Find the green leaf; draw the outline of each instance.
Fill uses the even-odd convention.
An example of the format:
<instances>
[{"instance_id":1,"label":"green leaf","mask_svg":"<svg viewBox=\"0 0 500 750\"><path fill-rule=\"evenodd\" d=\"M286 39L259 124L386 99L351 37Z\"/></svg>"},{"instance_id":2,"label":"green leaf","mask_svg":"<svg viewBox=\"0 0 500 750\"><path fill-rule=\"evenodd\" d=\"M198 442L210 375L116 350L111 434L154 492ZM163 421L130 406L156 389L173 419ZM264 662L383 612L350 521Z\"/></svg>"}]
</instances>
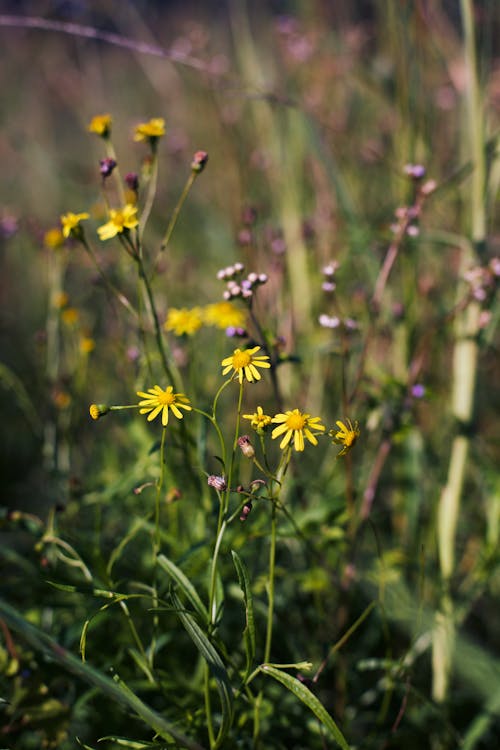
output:
<instances>
[{"instance_id":1,"label":"green leaf","mask_svg":"<svg viewBox=\"0 0 500 750\"><path fill-rule=\"evenodd\" d=\"M253 600L248 572L246 565L239 556L236 551L232 550L231 552L238 577L239 582L244 598L246 618L246 626L243 634L246 654L246 668L243 680L245 683L250 673L255 655L256 646L255 643L255 628L253 604Z\"/></svg>"},{"instance_id":2,"label":"green leaf","mask_svg":"<svg viewBox=\"0 0 500 750\"><path fill-rule=\"evenodd\" d=\"M330 732L342 750L350 750L350 747L342 733L330 715L315 695L300 681L287 673L268 665L261 665L260 669L263 673L268 674L281 683L305 704L315 715L319 720Z\"/></svg>"},{"instance_id":3,"label":"green leaf","mask_svg":"<svg viewBox=\"0 0 500 750\"><path fill-rule=\"evenodd\" d=\"M208 622L208 612L196 590L192 584L180 568L176 566L173 562L164 555L160 554L157 559L159 564L175 582L191 604L203 622Z\"/></svg>"},{"instance_id":4,"label":"green leaf","mask_svg":"<svg viewBox=\"0 0 500 750\"><path fill-rule=\"evenodd\" d=\"M219 654L206 635L202 630L191 613L185 610L181 601L177 595L173 592L172 600L180 620L194 644L206 662L212 675L215 680L222 708L222 722L216 744L218 748L227 733L232 723L233 715L233 695L229 678L223 662Z\"/></svg>"}]
</instances>

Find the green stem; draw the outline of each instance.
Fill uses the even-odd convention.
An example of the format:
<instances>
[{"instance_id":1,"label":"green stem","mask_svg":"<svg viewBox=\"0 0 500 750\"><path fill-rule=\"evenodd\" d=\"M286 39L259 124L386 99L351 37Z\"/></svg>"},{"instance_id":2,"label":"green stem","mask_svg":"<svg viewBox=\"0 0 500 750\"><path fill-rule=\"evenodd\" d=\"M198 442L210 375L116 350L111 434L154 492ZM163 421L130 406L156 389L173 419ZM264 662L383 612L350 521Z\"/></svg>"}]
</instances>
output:
<instances>
[{"instance_id":1,"label":"green stem","mask_svg":"<svg viewBox=\"0 0 500 750\"><path fill-rule=\"evenodd\" d=\"M147 222L151 212L157 188L158 174L158 160L156 147L152 150L151 173L149 181L147 194L145 204L141 213L138 229L139 240L141 240Z\"/></svg>"},{"instance_id":2,"label":"green stem","mask_svg":"<svg viewBox=\"0 0 500 750\"><path fill-rule=\"evenodd\" d=\"M161 545L161 532L160 521L161 499L165 475L165 442L167 429L163 426L160 449L160 472L156 487L153 542L152 558L153 570L153 608L157 610L159 601L158 592L158 567L157 560ZM153 634L151 642L149 657L149 662L151 669L153 668L156 640L156 636L159 626L159 620L158 615L156 612L153 619Z\"/></svg>"},{"instance_id":3,"label":"green stem","mask_svg":"<svg viewBox=\"0 0 500 750\"><path fill-rule=\"evenodd\" d=\"M192 171L187 179L180 197L174 209L165 234L161 244L161 251L165 250L169 242L177 221L180 212L190 190L197 176L197 172Z\"/></svg>"},{"instance_id":4,"label":"green stem","mask_svg":"<svg viewBox=\"0 0 500 750\"><path fill-rule=\"evenodd\" d=\"M437 526L439 558L443 583L443 595L435 626L433 646L433 695L435 700L442 702L447 698L453 655L453 647L455 635L454 609L449 590L449 583L455 568L455 541L470 444L469 429L473 414L478 355L477 335L479 330L480 307L476 302L472 302L456 320L456 339L453 360L453 373L452 412L456 420L458 432L452 443L447 480L440 497ZM465 91L467 148L470 154L473 167L470 192L471 236L477 255L481 254L486 234L486 214L484 198L485 184L484 116L478 80L475 41L473 0L460 0L464 39L464 56L467 86ZM463 270L477 259L472 253L463 253L461 264Z\"/></svg>"},{"instance_id":5,"label":"green stem","mask_svg":"<svg viewBox=\"0 0 500 750\"><path fill-rule=\"evenodd\" d=\"M267 618L266 637L264 653L264 663L269 662L271 649L273 626L274 604L275 580L276 541L277 519L277 510L276 503L272 502L271 531L269 559L269 572L268 597L268 607Z\"/></svg>"}]
</instances>

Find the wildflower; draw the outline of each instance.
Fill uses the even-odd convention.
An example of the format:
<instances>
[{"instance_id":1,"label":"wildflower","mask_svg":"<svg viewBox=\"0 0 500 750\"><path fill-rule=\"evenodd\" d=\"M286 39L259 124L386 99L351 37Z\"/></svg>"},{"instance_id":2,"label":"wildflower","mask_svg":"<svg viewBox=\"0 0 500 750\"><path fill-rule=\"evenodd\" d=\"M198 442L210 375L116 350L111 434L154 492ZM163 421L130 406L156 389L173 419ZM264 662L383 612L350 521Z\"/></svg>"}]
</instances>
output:
<instances>
[{"instance_id":1,"label":"wildflower","mask_svg":"<svg viewBox=\"0 0 500 750\"><path fill-rule=\"evenodd\" d=\"M62 311L61 316L64 323L69 326L73 326L78 322L79 318L79 313L77 309L73 307L68 307Z\"/></svg>"},{"instance_id":2,"label":"wildflower","mask_svg":"<svg viewBox=\"0 0 500 750\"><path fill-rule=\"evenodd\" d=\"M52 303L55 308L61 309L67 306L69 302L69 295L65 292L61 291L54 294L52 298Z\"/></svg>"},{"instance_id":3,"label":"wildflower","mask_svg":"<svg viewBox=\"0 0 500 750\"><path fill-rule=\"evenodd\" d=\"M134 141L139 142L149 140L152 145L156 143L157 139L164 135L165 135L165 122L163 118L152 118L149 122L141 123L136 126L134 134Z\"/></svg>"},{"instance_id":4,"label":"wildflower","mask_svg":"<svg viewBox=\"0 0 500 750\"><path fill-rule=\"evenodd\" d=\"M88 336L82 336L79 342L79 347L81 354L85 355L91 353L95 348L95 343L94 339Z\"/></svg>"},{"instance_id":5,"label":"wildflower","mask_svg":"<svg viewBox=\"0 0 500 750\"><path fill-rule=\"evenodd\" d=\"M257 409L255 413L251 414L242 415L244 419L249 419L252 428L258 431L262 431L266 427L272 422L272 418L264 413L261 406L257 406Z\"/></svg>"},{"instance_id":6,"label":"wildflower","mask_svg":"<svg viewBox=\"0 0 500 750\"><path fill-rule=\"evenodd\" d=\"M226 480L224 476L210 475L207 479L207 484L215 488L219 492L224 492L227 488L227 484Z\"/></svg>"},{"instance_id":7,"label":"wildflower","mask_svg":"<svg viewBox=\"0 0 500 750\"><path fill-rule=\"evenodd\" d=\"M240 350L239 348L235 349L232 355L222 360L221 364L223 368L223 377L233 368L235 376L236 374L241 385L244 377L249 382L257 381L261 379L261 375L257 368L271 368L271 364L265 360L269 360L269 356L265 355L261 355L255 356L256 352L260 351L261 347L257 346L250 349Z\"/></svg>"},{"instance_id":8,"label":"wildflower","mask_svg":"<svg viewBox=\"0 0 500 750\"><path fill-rule=\"evenodd\" d=\"M420 384L414 384L411 388L411 394L414 398L418 398L419 399L424 397L425 395L426 390L424 385Z\"/></svg>"},{"instance_id":9,"label":"wildflower","mask_svg":"<svg viewBox=\"0 0 500 750\"><path fill-rule=\"evenodd\" d=\"M70 212L66 214L62 215L60 219L62 227L62 233L64 238L73 237L80 240L83 235L83 230L80 226L80 222L89 218L89 214L85 212L77 214Z\"/></svg>"},{"instance_id":10,"label":"wildflower","mask_svg":"<svg viewBox=\"0 0 500 750\"><path fill-rule=\"evenodd\" d=\"M329 316L326 314L321 314L318 319L319 323L322 327L329 328L337 328L340 324L340 319L336 316Z\"/></svg>"},{"instance_id":11,"label":"wildflower","mask_svg":"<svg viewBox=\"0 0 500 750\"><path fill-rule=\"evenodd\" d=\"M122 209L110 209L109 216L109 221L97 229L99 236L102 241L115 237L117 234L122 233L126 230L134 228L138 225L137 212L137 207L127 203Z\"/></svg>"},{"instance_id":12,"label":"wildflower","mask_svg":"<svg viewBox=\"0 0 500 750\"><path fill-rule=\"evenodd\" d=\"M200 150L194 153L191 165L191 170L196 173L201 173L205 167L208 160L208 152Z\"/></svg>"},{"instance_id":13,"label":"wildflower","mask_svg":"<svg viewBox=\"0 0 500 750\"><path fill-rule=\"evenodd\" d=\"M137 193L139 188L139 180L138 173L130 172L125 175L124 181L131 192Z\"/></svg>"},{"instance_id":14,"label":"wildflower","mask_svg":"<svg viewBox=\"0 0 500 750\"><path fill-rule=\"evenodd\" d=\"M111 115L107 114L97 115L93 117L87 128L89 132L94 133L104 138L108 138L110 134L111 130L112 119Z\"/></svg>"},{"instance_id":15,"label":"wildflower","mask_svg":"<svg viewBox=\"0 0 500 750\"><path fill-rule=\"evenodd\" d=\"M117 161L109 157L103 159L99 161L100 169L100 173L104 179L110 176L117 165Z\"/></svg>"},{"instance_id":16,"label":"wildflower","mask_svg":"<svg viewBox=\"0 0 500 750\"><path fill-rule=\"evenodd\" d=\"M207 305L204 309L203 315L205 323L209 325L213 325L220 329L225 329L230 327L239 328L244 328L246 323L247 317L245 312L229 302L224 301Z\"/></svg>"},{"instance_id":17,"label":"wildflower","mask_svg":"<svg viewBox=\"0 0 500 750\"><path fill-rule=\"evenodd\" d=\"M188 411L192 409L188 398L182 393L173 393L173 386L168 386L165 391L157 385L152 388L148 389L148 392L137 392L137 395L145 399L139 402L140 414L148 414L147 420L151 421L157 417L161 412L162 416L162 425L167 427L169 415L169 408L176 418L180 419L184 416L180 409L183 409Z\"/></svg>"},{"instance_id":18,"label":"wildflower","mask_svg":"<svg viewBox=\"0 0 500 750\"><path fill-rule=\"evenodd\" d=\"M336 433L334 428L327 433L332 437L334 443L343 445L342 449L339 453L337 457L344 455L349 452L356 442L360 434L358 420L353 423L348 418L343 422L337 419L336 424L339 429Z\"/></svg>"},{"instance_id":19,"label":"wildflower","mask_svg":"<svg viewBox=\"0 0 500 750\"><path fill-rule=\"evenodd\" d=\"M110 410L109 406L102 404L91 404L89 408L89 414L93 420L97 420L106 415Z\"/></svg>"},{"instance_id":20,"label":"wildflower","mask_svg":"<svg viewBox=\"0 0 500 750\"><path fill-rule=\"evenodd\" d=\"M57 389L53 395L53 402L57 409L63 410L68 408L71 403L71 398L70 394L66 391L62 389Z\"/></svg>"},{"instance_id":21,"label":"wildflower","mask_svg":"<svg viewBox=\"0 0 500 750\"><path fill-rule=\"evenodd\" d=\"M195 307L191 309L185 308L177 309L172 307L168 313L164 326L165 330L173 332L176 336L180 336L184 334L188 335L192 335L197 332L203 323L202 311L200 307Z\"/></svg>"},{"instance_id":22,"label":"wildflower","mask_svg":"<svg viewBox=\"0 0 500 750\"><path fill-rule=\"evenodd\" d=\"M419 180L423 178L426 174L426 170L424 166L419 164L407 164L404 168L405 174L415 180Z\"/></svg>"},{"instance_id":23,"label":"wildflower","mask_svg":"<svg viewBox=\"0 0 500 750\"><path fill-rule=\"evenodd\" d=\"M248 435L243 435L238 438L237 443L245 457L251 459L255 457L255 451L251 443L250 439Z\"/></svg>"},{"instance_id":24,"label":"wildflower","mask_svg":"<svg viewBox=\"0 0 500 750\"><path fill-rule=\"evenodd\" d=\"M54 249L60 248L64 243L64 235L59 227L49 229L44 236L44 245L49 248Z\"/></svg>"},{"instance_id":25,"label":"wildflower","mask_svg":"<svg viewBox=\"0 0 500 750\"><path fill-rule=\"evenodd\" d=\"M326 428L321 422L319 417L311 417L308 413L303 413L298 409L274 415L271 421L280 425L272 431L272 438L274 439L284 434L284 436L280 444L281 449L287 447L293 437L294 446L296 451L303 451L305 446L304 441L304 435L312 445L317 445L317 440L314 433L310 430L315 430L322 433Z\"/></svg>"},{"instance_id":26,"label":"wildflower","mask_svg":"<svg viewBox=\"0 0 500 750\"><path fill-rule=\"evenodd\" d=\"M241 514L239 518L240 522L245 522L252 509L252 502L249 501L243 505Z\"/></svg>"}]
</instances>

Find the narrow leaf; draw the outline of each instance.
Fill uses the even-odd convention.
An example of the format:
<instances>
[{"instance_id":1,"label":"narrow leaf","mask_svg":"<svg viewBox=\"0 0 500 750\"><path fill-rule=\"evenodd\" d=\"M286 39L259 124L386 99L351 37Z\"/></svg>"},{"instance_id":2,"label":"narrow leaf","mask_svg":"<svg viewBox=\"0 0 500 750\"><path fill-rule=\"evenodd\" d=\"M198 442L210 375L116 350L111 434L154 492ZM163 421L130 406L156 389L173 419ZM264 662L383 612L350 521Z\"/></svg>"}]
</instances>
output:
<instances>
[{"instance_id":1,"label":"narrow leaf","mask_svg":"<svg viewBox=\"0 0 500 750\"><path fill-rule=\"evenodd\" d=\"M177 609L177 614L188 634L198 650L207 663L212 675L215 680L222 708L222 721L217 742L219 744L227 733L231 725L233 716L233 699L232 690L228 675L220 655L190 613L186 611L179 597L174 593L172 597L173 604Z\"/></svg>"},{"instance_id":2,"label":"narrow leaf","mask_svg":"<svg viewBox=\"0 0 500 750\"><path fill-rule=\"evenodd\" d=\"M281 683L306 705L315 715L319 720L330 732L342 750L350 750L350 747L342 733L330 715L316 696L300 681L287 673L268 665L261 665L260 670L266 674L268 674Z\"/></svg>"},{"instance_id":3,"label":"narrow leaf","mask_svg":"<svg viewBox=\"0 0 500 750\"><path fill-rule=\"evenodd\" d=\"M243 634L246 654L246 668L243 681L245 682L250 673L255 655L255 628L253 604L253 600L247 567L236 551L232 550L232 555L242 593L244 598L246 618L246 626Z\"/></svg>"},{"instance_id":4,"label":"narrow leaf","mask_svg":"<svg viewBox=\"0 0 500 750\"><path fill-rule=\"evenodd\" d=\"M191 604L203 622L208 622L208 612L196 590L192 584L180 568L164 555L160 554L157 559L159 564L175 582Z\"/></svg>"}]
</instances>

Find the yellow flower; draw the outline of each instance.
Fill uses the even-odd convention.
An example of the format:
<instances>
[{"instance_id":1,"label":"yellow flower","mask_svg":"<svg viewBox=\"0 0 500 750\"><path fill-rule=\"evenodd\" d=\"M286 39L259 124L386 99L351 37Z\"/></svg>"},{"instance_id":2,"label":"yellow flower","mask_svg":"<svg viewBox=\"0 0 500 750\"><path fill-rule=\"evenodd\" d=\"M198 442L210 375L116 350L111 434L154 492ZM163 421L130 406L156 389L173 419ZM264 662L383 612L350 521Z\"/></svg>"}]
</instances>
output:
<instances>
[{"instance_id":1,"label":"yellow flower","mask_svg":"<svg viewBox=\"0 0 500 750\"><path fill-rule=\"evenodd\" d=\"M143 123L136 126L134 134L134 141L138 142L147 140L156 139L164 135L165 135L165 122L163 118L152 118L149 122Z\"/></svg>"},{"instance_id":2,"label":"yellow flower","mask_svg":"<svg viewBox=\"0 0 500 750\"><path fill-rule=\"evenodd\" d=\"M337 432L333 429L328 432L329 436L332 437L334 443L343 445L343 449L339 452L337 458L349 452L356 442L360 434L358 421L354 421L354 426L349 418L345 418L345 423L337 419L336 424L339 428Z\"/></svg>"},{"instance_id":3,"label":"yellow flower","mask_svg":"<svg viewBox=\"0 0 500 750\"><path fill-rule=\"evenodd\" d=\"M54 307L60 309L67 307L69 300L69 296L66 292L62 291L60 292L54 293L52 300Z\"/></svg>"},{"instance_id":4,"label":"yellow flower","mask_svg":"<svg viewBox=\"0 0 500 750\"><path fill-rule=\"evenodd\" d=\"M61 317L64 323L69 326L75 325L79 319L79 313L77 309L73 307L67 307L61 312Z\"/></svg>"},{"instance_id":5,"label":"yellow flower","mask_svg":"<svg viewBox=\"0 0 500 750\"><path fill-rule=\"evenodd\" d=\"M91 404L89 408L89 414L93 420L97 420L107 414L111 409L106 405L102 404L96 405L98 404Z\"/></svg>"},{"instance_id":6,"label":"yellow flower","mask_svg":"<svg viewBox=\"0 0 500 750\"><path fill-rule=\"evenodd\" d=\"M283 449L288 446L293 436L293 441L295 450L300 451L304 451L304 435L312 445L317 445L317 439L311 430L322 432L327 428L320 422L321 417L311 417L308 413L303 413L298 409L278 414L272 418L272 422L280 424L272 432L273 439L285 434L280 444L280 448Z\"/></svg>"},{"instance_id":7,"label":"yellow flower","mask_svg":"<svg viewBox=\"0 0 500 750\"><path fill-rule=\"evenodd\" d=\"M79 346L81 354L85 355L91 353L95 348L95 343L94 339L88 336L84 336L80 338Z\"/></svg>"},{"instance_id":8,"label":"yellow flower","mask_svg":"<svg viewBox=\"0 0 500 750\"><path fill-rule=\"evenodd\" d=\"M65 239L71 235L78 239L82 233L82 229L80 226L80 222L89 218L89 213L82 213L76 214L69 212L61 216L62 233Z\"/></svg>"},{"instance_id":9,"label":"yellow flower","mask_svg":"<svg viewBox=\"0 0 500 750\"><path fill-rule=\"evenodd\" d=\"M103 114L101 115L97 115L93 117L87 128L89 132L94 133L104 138L109 137L111 130L112 118L110 114Z\"/></svg>"},{"instance_id":10,"label":"yellow flower","mask_svg":"<svg viewBox=\"0 0 500 750\"><path fill-rule=\"evenodd\" d=\"M141 414L148 414L147 421L155 419L161 412L162 416L162 425L167 427L169 416L169 408L176 418L180 419L184 416L180 409L188 410L192 410L189 400L183 393L173 393L173 387L169 385L165 391L157 385L152 388L148 389L148 392L137 392L137 395L144 399L139 404Z\"/></svg>"},{"instance_id":11,"label":"yellow flower","mask_svg":"<svg viewBox=\"0 0 500 750\"><path fill-rule=\"evenodd\" d=\"M251 424L252 428L258 431L262 431L266 427L272 422L272 418L264 413L261 406L257 406L257 410L255 413L251 414L242 415L244 419L249 419Z\"/></svg>"},{"instance_id":12,"label":"yellow flower","mask_svg":"<svg viewBox=\"0 0 500 750\"><path fill-rule=\"evenodd\" d=\"M235 349L232 355L223 359L221 363L223 368L222 376L226 375L233 368L235 375L237 374L240 385L245 377L248 382L257 381L261 379L261 375L256 367L267 368L271 368L270 362L265 361L270 358L266 355L254 356L262 347L257 346L253 348L244 350Z\"/></svg>"},{"instance_id":13,"label":"yellow flower","mask_svg":"<svg viewBox=\"0 0 500 750\"><path fill-rule=\"evenodd\" d=\"M109 214L109 221L105 224L98 228L98 235L102 241L115 237L117 234L122 233L127 229L132 229L138 225L137 212L137 207L127 203L122 209L110 209Z\"/></svg>"},{"instance_id":14,"label":"yellow flower","mask_svg":"<svg viewBox=\"0 0 500 750\"><path fill-rule=\"evenodd\" d=\"M221 329L225 329L229 327L245 327L247 318L246 313L242 310L238 308L228 301L216 303L208 305L204 308L204 319L206 324L213 325Z\"/></svg>"},{"instance_id":15,"label":"yellow flower","mask_svg":"<svg viewBox=\"0 0 500 750\"><path fill-rule=\"evenodd\" d=\"M49 229L44 236L44 245L49 248L54 249L61 247L64 243L64 235L59 227Z\"/></svg>"},{"instance_id":16,"label":"yellow flower","mask_svg":"<svg viewBox=\"0 0 500 750\"><path fill-rule=\"evenodd\" d=\"M164 326L165 330L173 332L176 336L180 336L184 334L191 335L197 332L203 323L202 312L200 307L195 307L190 309L186 308L177 309L175 308L170 308Z\"/></svg>"}]
</instances>

